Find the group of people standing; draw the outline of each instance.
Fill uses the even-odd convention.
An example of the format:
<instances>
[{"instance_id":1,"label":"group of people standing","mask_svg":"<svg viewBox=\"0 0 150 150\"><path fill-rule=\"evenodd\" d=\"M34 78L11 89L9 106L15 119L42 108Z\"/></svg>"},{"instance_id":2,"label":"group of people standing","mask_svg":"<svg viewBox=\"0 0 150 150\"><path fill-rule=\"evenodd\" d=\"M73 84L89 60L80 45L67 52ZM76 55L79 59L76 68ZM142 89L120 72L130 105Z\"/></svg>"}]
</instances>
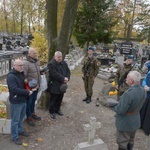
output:
<instances>
[{"instance_id":1,"label":"group of people standing","mask_svg":"<svg viewBox=\"0 0 150 150\"><path fill-rule=\"evenodd\" d=\"M137 71L133 71L133 58L130 56L128 56L125 62L124 66L119 68L117 73L118 91L118 104L114 106L111 106L112 110L116 112L116 125L117 131L116 135L118 147L118 150L131 150L133 149L135 133L140 126L148 135L150 132L150 123L147 123L149 110L150 88L150 71L143 82L144 89L141 85L141 74ZM38 91L40 87L40 75L45 73L45 70L40 70L40 66L39 61L37 58L37 53L34 48L30 48L26 60L15 60L13 68L7 75L7 81L9 92L9 98L11 105L11 132L12 140L15 144L20 145L23 143L19 139L19 135L26 136L30 135L24 131L23 126L23 122L26 115L26 121L29 125L34 126L36 125L34 120L41 120L41 117L35 113L35 102L37 98ZM52 60L48 63L46 71L50 72L49 73L48 82L48 91L50 94L50 103L49 112L52 119L56 119L56 114L63 116L63 114L60 109L64 94L67 88L67 83L70 79L71 72L67 64L63 59L61 51L56 51ZM94 80L97 75L99 71L100 64L96 57L93 55L94 51L93 47L89 47L87 50L88 56L84 59L83 64L82 70L83 76L82 75L86 96L83 101L89 104L92 100ZM29 89L25 88L26 81L30 83L34 79L36 83L34 87ZM146 95L147 91L147 98L145 102Z\"/></svg>"},{"instance_id":2,"label":"group of people standing","mask_svg":"<svg viewBox=\"0 0 150 150\"><path fill-rule=\"evenodd\" d=\"M35 120L41 120L41 117L36 114L35 111L35 104L40 86L41 78L41 74L45 74L45 71L49 71L49 83L50 103L50 115L52 119L55 119L55 113L56 113L61 116L64 114L60 111L61 104L64 94L64 87L61 88L62 84L66 84L65 89L67 86L67 82L69 81L70 77L70 71L66 63L62 59L62 54L60 51L56 51L54 55L54 59L53 59L48 63L47 68L48 69L41 70L39 61L37 58L37 53L35 48L29 48L28 53L28 54L25 60L21 60L19 59L14 61L13 69L8 73L7 78L7 83L9 91L9 99L11 106L11 135L12 141L16 144L21 146L22 142L19 138L19 136L23 136L28 137L29 135L28 133L24 131L23 127L23 123L24 119L26 120L27 124L31 126L35 126Z\"/></svg>"},{"instance_id":3,"label":"group of people standing","mask_svg":"<svg viewBox=\"0 0 150 150\"><path fill-rule=\"evenodd\" d=\"M137 129L142 128L146 135L150 135L150 123L149 119L150 109L150 105L149 101L150 97L150 71L148 72L146 77L144 81L143 82L143 88L141 85L141 79L142 79L141 75L138 71L134 70L134 66L133 61L134 57L132 55L128 55L123 65L119 67L116 74L116 78L118 94L117 96L118 98L118 104L114 105L115 106L110 106L113 111L115 111L116 115L115 114L116 119L115 124L117 129L116 136L116 141L118 145L118 150L133 150L135 134L136 134ZM93 47L89 47L88 50L88 57L86 57L83 63L82 72L83 74L82 78L83 78L86 97L83 99L87 104L91 102L91 98L93 93L92 87L93 89L94 80L98 73L99 69L99 63L96 58L96 57L93 56L93 51L94 51ZM146 93L147 91L147 95L146 97Z\"/></svg>"},{"instance_id":4,"label":"group of people standing","mask_svg":"<svg viewBox=\"0 0 150 150\"><path fill-rule=\"evenodd\" d=\"M28 52L28 56L27 56L26 60L15 60L13 67L13 69L8 73L7 78L7 83L9 91L9 99L11 106L11 120L12 118L11 125L11 134L13 142L18 145L21 145L22 143L19 139L19 135L25 136L29 136L29 134L23 130L23 122L26 115L26 120L29 125L35 126L33 119L37 120L41 120L41 117L37 116L35 112L35 102L37 97L38 91L40 84L40 73L39 62L38 62L36 50L34 48L30 48ZM28 84L32 79L36 80L36 84L33 88L29 88L29 85L25 87L25 84Z\"/></svg>"},{"instance_id":5,"label":"group of people standing","mask_svg":"<svg viewBox=\"0 0 150 150\"><path fill-rule=\"evenodd\" d=\"M117 74L116 72L117 77L118 89L118 99L119 103L115 106L111 107L114 112L115 110L116 114L116 122L115 122L117 130L116 137L117 138L118 150L133 150L135 134L138 128L142 129L146 135L150 135L150 122L148 118L150 113L149 109L150 105L149 102L150 92L150 72L148 72L144 80L142 81L141 75L138 71L134 70L133 59L133 57L129 55L125 61L124 65L118 69ZM148 69L148 65L147 64L147 70L150 70ZM141 86L141 80L142 84Z\"/></svg>"}]
</instances>

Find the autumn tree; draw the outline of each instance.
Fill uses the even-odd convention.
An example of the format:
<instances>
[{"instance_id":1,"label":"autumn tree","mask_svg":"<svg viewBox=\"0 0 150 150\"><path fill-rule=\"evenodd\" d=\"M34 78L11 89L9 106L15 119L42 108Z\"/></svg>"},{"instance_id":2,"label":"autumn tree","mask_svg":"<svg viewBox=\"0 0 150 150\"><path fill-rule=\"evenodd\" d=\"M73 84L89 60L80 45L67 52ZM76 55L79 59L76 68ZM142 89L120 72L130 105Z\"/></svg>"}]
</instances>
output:
<instances>
[{"instance_id":1,"label":"autumn tree","mask_svg":"<svg viewBox=\"0 0 150 150\"><path fill-rule=\"evenodd\" d=\"M139 31L138 29L140 25L139 19L142 21L140 22L145 22L144 19L145 21L144 17L143 20L141 14L145 8L146 10L147 8L148 2L146 5L147 0L118 0L116 3L117 8L118 20L118 24L115 25L114 29L117 33L116 37L126 39L127 37L127 33L130 32L129 34L131 34L131 39L136 38L139 33L140 29ZM128 31L129 29L129 27L131 27L130 31ZM132 35L131 33L132 31ZM147 13L148 15L148 12Z\"/></svg>"},{"instance_id":2,"label":"autumn tree","mask_svg":"<svg viewBox=\"0 0 150 150\"><path fill-rule=\"evenodd\" d=\"M145 3L147 2L141 4L141 8L142 8L137 18L136 19L138 26L137 31L138 29L138 37L142 40L147 40L147 44L149 45L150 41L150 3Z\"/></svg>"}]
</instances>

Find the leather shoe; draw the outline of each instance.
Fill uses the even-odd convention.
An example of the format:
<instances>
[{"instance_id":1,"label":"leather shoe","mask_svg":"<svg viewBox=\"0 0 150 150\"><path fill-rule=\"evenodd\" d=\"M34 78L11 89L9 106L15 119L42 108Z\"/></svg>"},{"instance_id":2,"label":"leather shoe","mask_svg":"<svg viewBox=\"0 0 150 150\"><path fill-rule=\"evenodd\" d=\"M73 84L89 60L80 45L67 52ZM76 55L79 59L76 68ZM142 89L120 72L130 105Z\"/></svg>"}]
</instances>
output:
<instances>
[{"instance_id":1,"label":"leather shoe","mask_svg":"<svg viewBox=\"0 0 150 150\"><path fill-rule=\"evenodd\" d=\"M56 117L54 113L50 113L50 117L53 119L56 119Z\"/></svg>"},{"instance_id":2,"label":"leather shoe","mask_svg":"<svg viewBox=\"0 0 150 150\"><path fill-rule=\"evenodd\" d=\"M27 124L31 126L35 126L35 124L32 119L31 117L30 117L26 119Z\"/></svg>"},{"instance_id":3,"label":"leather shoe","mask_svg":"<svg viewBox=\"0 0 150 150\"><path fill-rule=\"evenodd\" d=\"M37 115L34 113L33 112L32 117L33 119L37 120L41 120L41 117Z\"/></svg>"},{"instance_id":4,"label":"leather shoe","mask_svg":"<svg viewBox=\"0 0 150 150\"><path fill-rule=\"evenodd\" d=\"M81 101L85 101L85 103L88 99L88 97L85 98Z\"/></svg>"},{"instance_id":5,"label":"leather shoe","mask_svg":"<svg viewBox=\"0 0 150 150\"><path fill-rule=\"evenodd\" d=\"M63 113L61 111L57 111L56 113L61 116L63 116Z\"/></svg>"},{"instance_id":6,"label":"leather shoe","mask_svg":"<svg viewBox=\"0 0 150 150\"><path fill-rule=\"evenodd\" d=\"M91 102L91 100L89 98L86 102L87 104Z\"/></svg>"},{"instance_id":7,"label":"leather shoe","mask_svg":"<svg viewBox=\"0 0 150 150\"><path fill-rule=\"evenodd\" d=\"M13 139L12 141L17 145L22 145L22 142L18 139Z\"/></svg>"},{"instance_id":8,"label":"leather shoe","mask_svg":"<svg viewBox=\"0 0 150 150\"><path fill-rule=\"evenodd\" d=\"M28 133L23 131L24 132L19 133L19 135L27 137L30 135Z\"/></svg>"}]
</instances>

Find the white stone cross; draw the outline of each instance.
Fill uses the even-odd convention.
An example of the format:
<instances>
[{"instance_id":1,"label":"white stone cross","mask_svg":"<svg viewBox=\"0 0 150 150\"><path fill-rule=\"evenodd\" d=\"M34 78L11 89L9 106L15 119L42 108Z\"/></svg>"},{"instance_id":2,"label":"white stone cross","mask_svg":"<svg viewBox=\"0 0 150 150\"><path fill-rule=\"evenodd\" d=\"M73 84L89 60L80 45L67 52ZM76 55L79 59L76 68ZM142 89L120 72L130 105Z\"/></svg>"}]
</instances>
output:
<instances>
[{"instance_id":1,"label":"white stone cross","mask_svg":"<svg viewBox=\"0 0 150 150\"><path fill-rule=\"evenodd\" d=\"M90 124L85 124L84 127L85 130L88 131L88 142L89 144L93 144L94 142L95 133L96 129L101 128L101 123L100 122L96 122L96 118L95 117L91 117L90 122Z\"/></svg>"}]
</instances>

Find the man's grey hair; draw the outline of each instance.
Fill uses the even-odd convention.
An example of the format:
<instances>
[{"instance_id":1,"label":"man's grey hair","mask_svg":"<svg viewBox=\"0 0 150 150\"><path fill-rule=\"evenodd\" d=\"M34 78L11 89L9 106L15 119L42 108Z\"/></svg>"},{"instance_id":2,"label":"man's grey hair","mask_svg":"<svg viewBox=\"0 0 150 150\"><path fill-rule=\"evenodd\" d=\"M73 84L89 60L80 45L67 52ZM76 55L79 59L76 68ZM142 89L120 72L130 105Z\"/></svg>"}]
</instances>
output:
<instances>
[{"instance_id":1,"label":"man's grey hair","mask_svg":"<svg viewBox=\"0 0 150 150\"><path fill-rule=\"evenodd\" d=\"M130 71L128 75L128 76L134 80L134 82L140 82L141 78L141 74L137 71Z\"/></svg>"},{"instance_id":2,"label":"man's grey hair","mask_svg":"<svg viewBox=\"0 0 150 150\"><path fill-rule=\"evenodd\" d=\"M56 51L54 54L54 56L55 56L59 55L57 54L62 55L62 52L60 51Z\"/></svg>"}]
</instances>

